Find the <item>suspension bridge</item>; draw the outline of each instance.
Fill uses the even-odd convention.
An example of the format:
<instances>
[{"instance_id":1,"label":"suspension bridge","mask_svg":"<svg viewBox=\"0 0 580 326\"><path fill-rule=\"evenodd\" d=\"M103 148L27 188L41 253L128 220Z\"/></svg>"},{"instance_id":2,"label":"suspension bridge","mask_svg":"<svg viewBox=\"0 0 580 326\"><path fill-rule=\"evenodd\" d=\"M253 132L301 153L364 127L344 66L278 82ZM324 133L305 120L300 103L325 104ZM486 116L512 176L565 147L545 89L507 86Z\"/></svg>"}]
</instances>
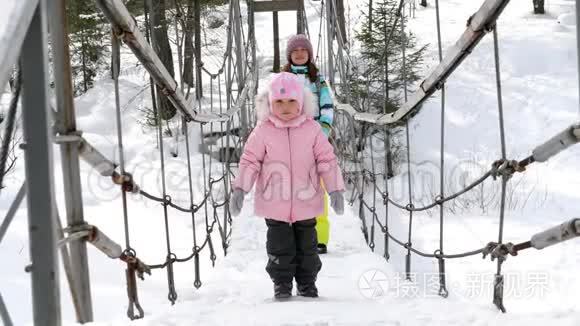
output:
<instances>
[{"instance_id":1,"label":"suspension bridge","mask_svg":"<svg viewBox=\"0 0 580 326\"><path fill-rule=\"evenodd\" d=\"M185 85L172 78L153 49L147 30L143 31L121 0L94 0L111 25L113 67L120 67L120 62L129 55L138 60L148 74L153 98L161 93L169 99L180 116L185 157L169 158L160 115L153 100L151 104L157 120L156 141L161 189L150 189L139 183L127 165L123 96L119 84L121 72L116 68L113 74L115 112L116 154L111 158L84 136L77 125L63 0L9 0L8 10L11 20L0 29L0 44L12 44L0 48L0 85L6 85L13 66L19 66L14 93L5 119L8 136L14 126L20 100L24 133L25 181L16 194L0 227L0 243L26 197L29 231L30 264L25 268L32 278L32 309L34 325L61 325L59 264L61 260L77 321L83 323L94 321L87 245L93 246L106 256L124 265L127 297L126 314L132 320L146 317L147 303L139 300L139 288L154 273L166 274L167 292L163 294L171 304L177 303L182 291L176 286L175 271L183 262L194 266L190 281L201 296L209 294L216 281L210 281L205 290L200 266L206 258L214 265L220 252L229 257L222 262L252 275L244 278L226 273L217 275L243 283L236 291L257 291L267 298L270 288L262 285L262 265L253 263L261 260L263 237L236 233L236 225L245 230L257 228L256 221L232 221L229 211L230 184L236 174L237 159L245 140L257 121L253 110L254 98L260 82L255 15L264 11L288 10L297 12L298 28L313 36L304 5L299 1L247 1L247 19L242 19L242 5L239 0L229 0L226 47L221 62L210 67L200 57L196 67L199 85ZM354 100L349 80L369 76L371 71L359 71L339 19L336 0L315 2L319 21L317 61L333 88L336 104L332 141L348 185L347 198L353 213L333 223L333 240L345 256L328 258L328 275L321 275L321 283L333 277L355 282L358 275L371 266L390 263L394 247L404 251L404 280L413 283L413 257L431 259L436 267L434 274L442 304L451 293L447 281L446 262L473 256L491 257L495 268L491 301L499 311L505 312L503 266L508 258L531 248L540 250L580 235L580 218L562 218L561 224L529 236L525 242L510 242L510 234L504 231L507 189L514 175L522 174L580 142L580 123L575 119L564 129L533 148L524 157L511 157L506 135L497 20L511 1L505 0L485 0L474 14L466 18L466 28L454 44L443 53L439 1L434 1L439 62L411 92L408 81L403 82L403 105L393 112L371 113L368 102ZM458 189L445 189L446 82L486 37L493 38L493 49L500 156L477 178ZM482 246L453 252L444 247L446 205L488 182L500 182L497 235ZM440 142L439 188L432 200L415 202L413 175L410 123L424 108L423 104L436 94L441 97L441 120L437 122ZM81 160L120 192L118 224L123 237L114 236L85 220L82 195ZM160 205L162 210L164 260L147 261L132 240L139 236L133 229L136 217L133 197ZM439 211L439 247L428 250L414 246L414 216L424 211ZM405 202L390 192L394 169L389 166L394 129L404 130ZM183 159L187 173L186 200L175 200L183 195L169 191L167 162L171 159ZM176 213L190 216L192 226L189 253L178 256L172 232ZM348 298L357 288L329 291L337 300L323 298L322 320L337 313L336 322L350 317L335 310L348 310ZM59 145L65 211L60 213L57 203L52 144ZM385 32L387 47L394 36L404 35L406 8L414 2L400 0L392 29ZM408 215L406 238L396 237L391 227L394 210ZM9 310L0 294L0 312L4 325L13 325ZM48 87L49 71L54 73L54 104ZM0 164L4 171L8 140L5 136ZM344 268L344 262L354 263L352 275L337 272ZM193 145L188 135L194 131L203 136ZM404 77L407 57L404 45L401 57ZM200 150L201 162L192 162L192 152ZM201 179L201 196L194 191L196 178ZM381 304L368 304L368 310L381 311ZM239 322L233 317L221 316L221 321ZM180 307L174 313L184 315L191 312ZM245 261L232 259L232 255L241 255ZM61 225L61 214L66 215L66 225ZM385 103L389 100L389 92L383 91ZM381 246L381 256L371 253ZM123 44L131 51L122 55ZM53 61L48 61L49 44ZM389 76L385 73L383 83L388 83ZM204 97L195 94L204 88ZM365 82L368 93L372 82ZM236 293L241 300L248 296Z\"/></svg>"}]
</instances>

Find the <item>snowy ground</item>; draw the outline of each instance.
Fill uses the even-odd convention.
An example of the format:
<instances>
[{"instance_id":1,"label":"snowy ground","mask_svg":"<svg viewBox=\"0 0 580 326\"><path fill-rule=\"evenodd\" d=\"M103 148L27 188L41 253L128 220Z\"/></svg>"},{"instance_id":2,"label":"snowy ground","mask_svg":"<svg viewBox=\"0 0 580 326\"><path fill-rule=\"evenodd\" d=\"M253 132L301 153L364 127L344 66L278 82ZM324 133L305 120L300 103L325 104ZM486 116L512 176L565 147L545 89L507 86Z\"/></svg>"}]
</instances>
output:
<instances>
[{"instance_id":1,"label":"snowy ground","mask_svg":"<svg viewBox=\"0 0 580 326\"><path fill-rule=\"evenodd\" d=\"M130 322L125 315L127 305L123 264L110 260L89 246L91 275L96 325L424 325L545 325L580 325L578 298L580 283L576 275L580 264L580 243L574 240L542 251L530 250L509 258L503 267L506 276L505 301L509 314L500 314L491 303L495 263L475 257L447 262L449 299L438 298L436 280L437 264L433 261L413 257L413 282L404 281L404 252L391 243L391 263L384 261L382 235L376 237L376 253L372 253L365 244L357 215L358 207L349 208L344 216L331 216L331 241L318 282L321 298L315 300L295 299L285 303L272 302L272 285L265 271L265 224L253 216L249 199L241 216L235 219L230 253L224 260L218 238L213 239L219 259L213 269L205 251L201 272L203 285L198 291L193 288L193 263L176 264L176 286L179 297L174 307L167 300L166 273L157 271L144 282L139 281L139 298L147 314L144 320ZM499 22L503 90L509 158L520 159L528 155L535 146L578 119L578 91L575 35L574 0L552 0L547 3L548 15L540 18L531 15L531 1L511 2ZM489 34L447 83L446 150L448 188L458 186L465 177L456 171L471 170L468 181L499 156L499 137L491 34ZM515 242L525 241L534 233L573 217L580 217L580 173L577 168L580 157L578 145L546 164L536 164L511 182L520 186L511 190L510 209L506 217L505 240ZM125 144L128 166L143 187L160 194L159 161L154 133L138 124L140 108L148 105L148 91L142 92L147 80L144 73L125 69L121 82L122 106L134 98L124 109ZM0 291L17 326L31 322L30 278L22 270L29 262L28 256L26 210L21 208L0 248L0 255L6 262L1 271ZM456 207L455 214L446 213L445 252L452 253L478 248L497 239L497 183L491 181L472 199L470 208ZM413 170L426 177L415 181L414 201L428 203L438 186L438 171L432 166L439 161L439 98L428 102L411 125ZM112 84L104 79L91 91L77 100L79 127L90 141L111 158L117 159L115 126L111 119L114 109ZM118 193L104 180L82 164L85 218L121 243L123 239L121 202ZM162 207L132 196L129 203L132 242L139 256L147 263L162 262L166 256ZM440 0L444 49L452 45L464 30L466 20L480 5L479 1ZM435 17L432 0L428 9L419 8L408 26L419 36L420 43L430 43L426 71L437 63ZM438 211L414 215L413 245L431 253L438 247ZM180 258L191 251L192 225L191 216L171 210L170 214L172 247ZM170 193L183 204L187 200L186 163L183 156L173 159L166 154ZM258 52L263 78L271 67L271 16L259 13L256 17L256 29L262 32ZM21 165L1 192L0 209L5 212L24 178ZM390 208L390 225L396 236L406 239L407 215ZM64 277L61 292L64 324L74 324L74 314ZM295 28L295 15L281 12L281 49ZM318 1L306 1L311 35L316 48ZM404 173L392 183L397 201L407 202ZM347 1L355 26L364 1ZM58 152L55 152L55 180L62 180ZM484 211L476 205L480 196L493 205ZM197 217L198 238L204 234L205 220ZM192 156L195 172L200 170L202 157L196 154ZM199 142L198 129L190 135L192 142ZM9 98L3 96L0 103L5 106ZM197 201L202 193L197 184ZM56 192L63 193L60 182ZM62 215L63 200L59 198Z\"/></svg>"}]
</instances>

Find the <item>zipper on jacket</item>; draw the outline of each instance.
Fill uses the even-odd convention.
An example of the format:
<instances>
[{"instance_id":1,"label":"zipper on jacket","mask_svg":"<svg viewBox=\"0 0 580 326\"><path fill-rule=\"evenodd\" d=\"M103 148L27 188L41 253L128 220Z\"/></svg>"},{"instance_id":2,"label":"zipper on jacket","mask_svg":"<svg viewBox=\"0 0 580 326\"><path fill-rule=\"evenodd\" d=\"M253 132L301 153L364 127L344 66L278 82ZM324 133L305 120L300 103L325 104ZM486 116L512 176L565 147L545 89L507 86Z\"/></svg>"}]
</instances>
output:
<instances>
[{"instance_id":1,"label":"zipper on jacket","mask_svg":"<svg viewBox=\"0 0 580 326\"><path fill-rule=\"evenodd\" d=\"M290 132L290 127L287 128L288 135L289 153L290 161L289 159L290 171L290 185L291 189L290 200L290 217L289 215L290 224L292 224L292 212L293 192L292 173L292 153L291 149Z\"/></svg>"}]
</instances>

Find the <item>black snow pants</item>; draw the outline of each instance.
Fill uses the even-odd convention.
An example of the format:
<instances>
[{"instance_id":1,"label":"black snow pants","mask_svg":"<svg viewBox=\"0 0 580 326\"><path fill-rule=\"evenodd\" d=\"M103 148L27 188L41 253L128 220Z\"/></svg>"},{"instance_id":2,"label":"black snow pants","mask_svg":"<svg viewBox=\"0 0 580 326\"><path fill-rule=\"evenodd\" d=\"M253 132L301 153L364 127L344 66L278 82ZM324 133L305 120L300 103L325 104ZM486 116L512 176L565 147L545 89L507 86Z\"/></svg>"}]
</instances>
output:
<instances>
[{"instance_id":1,"label":"black snow pants","mask_svg":"<svg viewBox=\"0 0 580 326\"><path fill-rule=\"evenodd\" d=\"M291 283L295 277L297 284L307 284L314 283L321 268L322 264L317 252L317 234L315 229L316 219L311 219L295 222L291 224L270 219L266 219L266 223L268 228L266 245L267 249L268 259L266 270L274 283Z\"/></svg>"}]
</instances>

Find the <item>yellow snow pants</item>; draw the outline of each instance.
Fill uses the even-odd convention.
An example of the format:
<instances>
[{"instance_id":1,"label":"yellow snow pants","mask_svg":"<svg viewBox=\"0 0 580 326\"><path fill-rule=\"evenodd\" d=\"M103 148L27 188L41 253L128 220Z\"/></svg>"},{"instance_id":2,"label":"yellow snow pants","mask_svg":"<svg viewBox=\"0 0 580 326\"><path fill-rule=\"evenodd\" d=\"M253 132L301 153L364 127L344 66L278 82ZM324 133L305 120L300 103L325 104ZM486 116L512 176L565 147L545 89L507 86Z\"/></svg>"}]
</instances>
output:
<instances>
[{"instance_id":1,"label":"yellow snow pants","mask_svg":"<svg viewBox=\"0 0 580 326\"><path fill-rule=\"evenodd\" d=\"M321 244L327 245L329 240L329 226L330 228L328 217L328 213L329 199L328 195L325 189L324 194L324 210L322 214L316 217L316 228L318 243ZM324 184L321 179L321 184L324 189Z\"/></svg>"}]
</instances>

